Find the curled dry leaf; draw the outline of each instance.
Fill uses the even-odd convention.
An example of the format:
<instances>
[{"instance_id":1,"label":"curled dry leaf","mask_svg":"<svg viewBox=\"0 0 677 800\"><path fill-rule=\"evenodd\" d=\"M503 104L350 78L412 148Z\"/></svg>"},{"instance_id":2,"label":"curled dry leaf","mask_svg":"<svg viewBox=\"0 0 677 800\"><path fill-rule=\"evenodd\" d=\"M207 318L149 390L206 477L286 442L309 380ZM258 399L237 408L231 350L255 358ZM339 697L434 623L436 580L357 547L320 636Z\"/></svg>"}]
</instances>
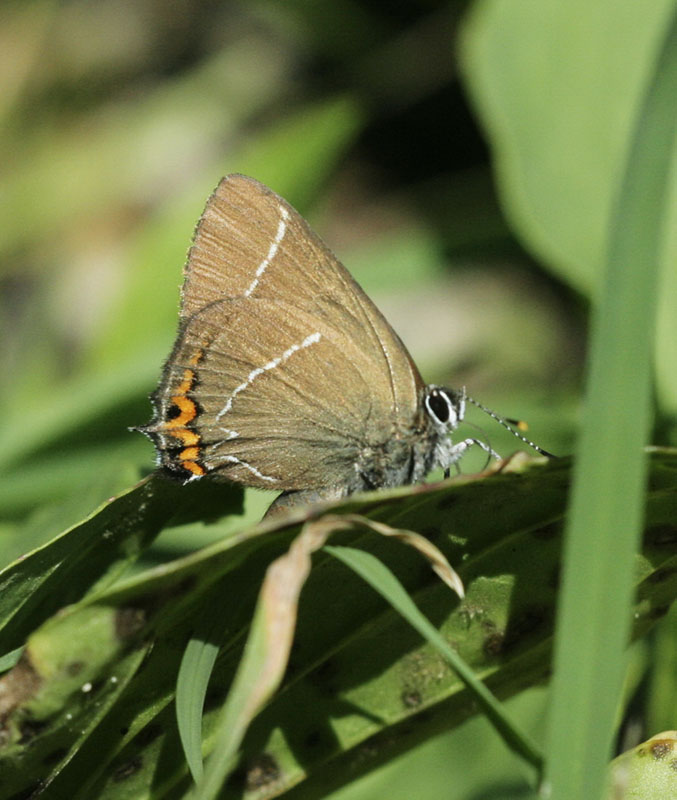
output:
<instances>
[{"instance_id":1,"label":"curled dry leaf","mask_svg":"<svg viewBox=\"0 0 677 800\"><path fill-rule=\"evenodd\" d=\"M333 533L358 527L363 527L383 535L395 537L415 548L429 560L436 573L462 597L464 592L462 582L441 552L424 537L411 531L397 529L358 515L327 515L306 523L285 554L270 564L261 587L256 612L244 652L220 724L220 734L214 750L219 756L208 765L201 797L212 797L211 790L216 791L234 765L237 752L249 724L279 686L286 668L296 626L299 596L310 571L312 554L322 547Z\"/></svg>"}]
</instances>

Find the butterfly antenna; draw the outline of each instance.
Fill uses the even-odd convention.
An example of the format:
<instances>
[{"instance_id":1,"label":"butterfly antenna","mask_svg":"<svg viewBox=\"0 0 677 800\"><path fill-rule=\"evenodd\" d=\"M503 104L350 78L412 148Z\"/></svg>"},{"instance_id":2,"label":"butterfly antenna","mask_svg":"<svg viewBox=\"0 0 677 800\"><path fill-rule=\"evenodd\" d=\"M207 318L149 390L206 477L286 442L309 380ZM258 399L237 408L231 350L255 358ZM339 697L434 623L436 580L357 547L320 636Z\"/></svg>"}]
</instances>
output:
<instances>
[{"instance_id":1,"label":"butterfly antenna","mask_svg":"<svg viewBox=\"0 0 677 800\"><path fill-rule=\"evenodd\" d=\"M525 430L529 429L527 425L524 421L501 417L493 411L467 395L465 395L465 399L487 414L508 430L516 437L539 453L549 458L553 459L558 457L553 454L540 447L520 433L519 430ZM516 430L511 426L515 426L518 430Z\"/></svg>"}]
</instances>

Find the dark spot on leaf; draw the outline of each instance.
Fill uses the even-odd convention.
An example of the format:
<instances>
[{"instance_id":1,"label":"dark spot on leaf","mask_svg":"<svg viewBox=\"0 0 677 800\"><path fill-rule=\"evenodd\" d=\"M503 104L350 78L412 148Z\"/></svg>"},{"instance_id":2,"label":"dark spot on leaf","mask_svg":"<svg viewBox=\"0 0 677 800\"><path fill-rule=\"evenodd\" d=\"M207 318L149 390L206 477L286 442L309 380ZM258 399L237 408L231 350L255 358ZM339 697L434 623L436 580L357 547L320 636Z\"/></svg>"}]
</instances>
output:
<instances>
[{"instance_id":1,"label":"dark spot on leaf","mask_svg":"<svg viewBox=\"0 0 677 800\"><path fill-rule=\"evenodd\" d=\"M483 646L483 651L487 657L494 658L501 654L503 650L505 638L502 632L495 631L484 639Z\"/></svg>"},{"instance_id":2,"label":"dark spot on leaf","mask_svg":"<svg viewBox=\"0 0 677 800\"><path fill-rule=\"evenodd\" d=\"M459 499L458 494L449 492L438 501L437 505L437 509L441 511L445 511L450 509L454 507L457 503Z\"/></svg>"},{"instance_id":3,"label":"dark spot on leaf","mask_svg":"<svg viewBox=\"0 0 677 800\"><path fill-rule=\"evenodd\" d=\"M27 744L36 736L47 728L48 724L46 721L36 720L30 717L23 718L19 725L19 730L21 735L19 741L20 744Z\"/></svg>"},{"instance_id":4,"label":"dark spot on leaf","mask_svg":"<svg viewBox=\"0 0 677 800\"><path fill-rule=\"evenodd\" d=\"M134 741L142 747L146 747L164 733L163 727L160 724L152 723L143 728L135 738Z\"/></svg>"},{"instance_id":5,"label":"dark spot on leaf","mask_svg":"<svg viewBox=\"0 0 677 800\"><path fill-rule=\"evenodd\" d=\"M280 771L276 761L270 754L263 753L253 760L248 762L246 777L246 783L247 789L251 791L261 787L267 786L276 781L280 778Z\"/></svg>"},{"instance_id":6,"label":"dark spot on leaf","mask_svg":"<svg viewBox=\"0 0 677 800\"><path fill-rule=\"evenodd\" d=\"M511 648L521 643L526 636L533 634L542 628L551 617L552 613L551 609L535 607L526 608L510 620L505 639L504 645L504 649Z\"/></svg>"},{"instance_id":7,"label":"dark spot on leaf","mask_svg":"<svg viewBox=\"0 0 677 800\"><path fill-rule=\"evenodd\" d=\"M119 609L115 616L115 632L118 637L123 640L130 639L142 629L146 620L146 614L142 609L130 607Z\"/></svg>"},{"instance_id":8,"label":"dark spot on leaf","mask_svg":"<svg viewBox=\"0 0 677 800\"><path fill-rule=\"evenodd\" d=\"M412 709L419 707L422 702L422 697L419 691L414 689L407 689L402 692L401 697L402 704L405 708Z\"/></svg>"},{"instance_id":9,"label":"dark spot on leaf","mask_svg":"<svg viewBox=\"0 0 677 800\"><path fill-rule=\"evenodd\" d=\"M436 526L428 526L421 529L420 533L427 538L432 541L437 540L441 536L442 532L440 528Z\"/></svg>"},{"instance_id":10,"label":"dark spot on leaf","mask_svg":"<svg viewBox=\"0 0 677 800\"><path fill-rule=\"evenodd\" d=\"M53 765L61 761L66 756L68 752L68 748L62 747L54 750L44 756L42 760L42 763L48 766Z\"/></svg>"},{"instance_id":11,"label":"dark spot on leaf","mask_svg":"<svg viewBox=\"0 0 677 800\"><path fill-rule=\"evenodd\" d=\"M322 693L332 695L336 693L335 683L337 676L337 666L333 660L329 659L321 664L317 669L310 674L309 678L312 682Z\"/></svg>"},{"instance_id":12,"label":"dark spot on leaf","mask_svg":"<svg viewBox=\"0 0 677 800\"><path fill-rule=\"evenodd\" d=\"M322 739L322 734L318 731L313 731L306 735L304 742L307 748L312 749L316 748Z\"/></svg>"},{"instance_id":13,"label":"dark spot on leaf","mask_svg":"<svg viewBox=\"0 0 677 800\"><path fill-rule=\"evenodd\" d=\"M115 769L112 776L112 780L117 783L127 779L136 773L142 768L143 762L141 756L136 756L125 762Z\"/></svg>"},{"instance_id":14,"label":"dark spot on leaf","mask_svg":"<svg viewBox=\"0 0 677 800\"><path fill-rule=\"evenodd\" d=\"M648 526L644 532L644 541L645 545L657 547L674 547L677 543L677 526L673 524L665 523Z\"/></svg>"},{"instance_id":15,"label":"dark spot on leaf","mask_svg":"<svg viewBox=\"0 0 677 800\"><path fill-rule=\"evenodd\" d=\"M425 708L408 718L412 723L412 727L408 728L404 727L403 730L404 735L408 735L418 730L419 726L425 726L435 719L435 712L430 708Z\"/></svg>"},{"instance_id":16,"label":"dark spot on leaf","mask_svg":"<svg viewBox=\"0 0 677 800\"><path fill-rule=\"evenodd\" d=\"M358 746L355 751L357 764L359 765L372 760L379 754L379 749L376 743L373 739L370 739Z\"/></svg>"},{"instance_id":17,"label":"dark spot on leaf","mask_svg":"<svg viewBox=\"0 0 677 800\"><path fill-rule=\"evenodd\" d=\"M659 760L664 759L667 755L673 751L674 743L672 740L664 739L651 742L651 753L654 759Z\"/></svg>"},{"instance_id":18,"label":"dark spot on leaf","mask_svg":"<svg viewBox=\"0 0 677 800\"><path fill-rule=\"evenodd\" d=\"M669 765L670 767L673 771L677 771L677 759L672 759L674 760L671 760Z\"/></svg>"},{"instance_id":19,"label":"dark spot on leaf","mask_svg":"<svg viewBox=\"0 0 677 800\"><path fill-rule=\"evenodd\" d=\"M85 665L83 661L75 661L70 663L66 667L66 672L68 676L73 677L77 676L81 672Z\"/></svg>"},{"instance_id":20,"label":"dark spot on leaf","mask_svg":"<svg viewBox=\"0 0 677 800\"><path fill-rule=\"evenodd\" d=\"M558 537L562 531L562 525L561 521L555 521L539 527L531 531L531 536L536 539L541 540L549 540Z\"/></svg>"},{"instance_id":21,"label":"dark spot on leaf","mask_svg":"<svg viewBox=\"0 0 677 800\"><path fill-rule=\"evenodd\" d=\"M304 740L304 744L308 750L316 751L327 744L327 737L319 730L314 730L307 734Z\"/></svg>"},{"instance_id":22,"label":"dark spot on leaf","mask_svg":"<svg viewBox=\"0 0 677 800\"><path fill-rule=\"evenodd\" d=\"M668 611L670 606L659 606L650 609L647 613L646 616L648 619L654 621L662 618Z\"/></svg>"}]
</instances>

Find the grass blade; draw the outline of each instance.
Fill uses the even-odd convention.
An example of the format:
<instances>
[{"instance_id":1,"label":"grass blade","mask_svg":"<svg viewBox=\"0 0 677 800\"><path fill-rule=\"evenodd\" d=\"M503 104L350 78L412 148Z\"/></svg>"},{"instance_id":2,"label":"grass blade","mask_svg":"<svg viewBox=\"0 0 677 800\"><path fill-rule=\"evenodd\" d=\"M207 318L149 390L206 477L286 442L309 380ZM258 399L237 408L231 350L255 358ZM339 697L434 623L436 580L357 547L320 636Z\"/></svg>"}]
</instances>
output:
<instances>
[{"instance_id":1,"label":"grass blade","mask_svg":"<svg viewBox=\"0 0 677 800\"><path fill-rule=\"evenodd\" d=\"M574 478L556 648L546 779L552 800L601 797L623 673L623 651L628 638L631 615L633 554L636 550L642 518L642 497L646 476L646 443L651 417L651 356L659 270L659 251L669 184L669 169L677 125L677 16L674 16L639 111L622 185L611 223L605 283L593 333L586 408L578 462Z\"/></svg>"},{"instance_id":2,"label":"grass blade","mask_svg":"<svg viewBox=\"0 0 677 800\"><path fill-rule=\"evenodd\" d=\"M182 745L191 774L196 784L203 776L202 750L202 714L209 681L219 650L218 646L209 641L194 637L189 641L182 659L177 681L176 698L176 710L177 722Z\"/></svg>"}]
</instances>

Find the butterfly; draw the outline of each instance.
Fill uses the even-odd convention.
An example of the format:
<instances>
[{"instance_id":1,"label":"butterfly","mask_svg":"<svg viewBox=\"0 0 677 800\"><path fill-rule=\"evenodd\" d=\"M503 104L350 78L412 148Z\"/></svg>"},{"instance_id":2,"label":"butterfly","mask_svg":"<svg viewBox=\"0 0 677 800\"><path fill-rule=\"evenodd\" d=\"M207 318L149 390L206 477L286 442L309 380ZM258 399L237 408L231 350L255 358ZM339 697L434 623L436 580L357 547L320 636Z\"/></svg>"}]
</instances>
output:
<instances>
[{"instance_id":1,"label":"butterfly","mask_svg":"<svg viewBox=\"0 0 677 800\"><path fill-rule=\"evenodd\" d=\"M152 399L154 415L150 424L137 428L154 442L160 467L185 481L210 476L258 488L282 491L282 507L322 498L340 498L355 492L415 483L437 466L447 471L475 444L497 459L498 455L479 439L467 438L454 443L450 435L464 418L467 401L477 404L464 392L425 383L403 342L364 291L297 211L275 192L252 178L234 173L222 179L208 201L197 226L184 271L178 335ZM549 454L514 432L538 451Z\"/></svg>"}]
</instances>

